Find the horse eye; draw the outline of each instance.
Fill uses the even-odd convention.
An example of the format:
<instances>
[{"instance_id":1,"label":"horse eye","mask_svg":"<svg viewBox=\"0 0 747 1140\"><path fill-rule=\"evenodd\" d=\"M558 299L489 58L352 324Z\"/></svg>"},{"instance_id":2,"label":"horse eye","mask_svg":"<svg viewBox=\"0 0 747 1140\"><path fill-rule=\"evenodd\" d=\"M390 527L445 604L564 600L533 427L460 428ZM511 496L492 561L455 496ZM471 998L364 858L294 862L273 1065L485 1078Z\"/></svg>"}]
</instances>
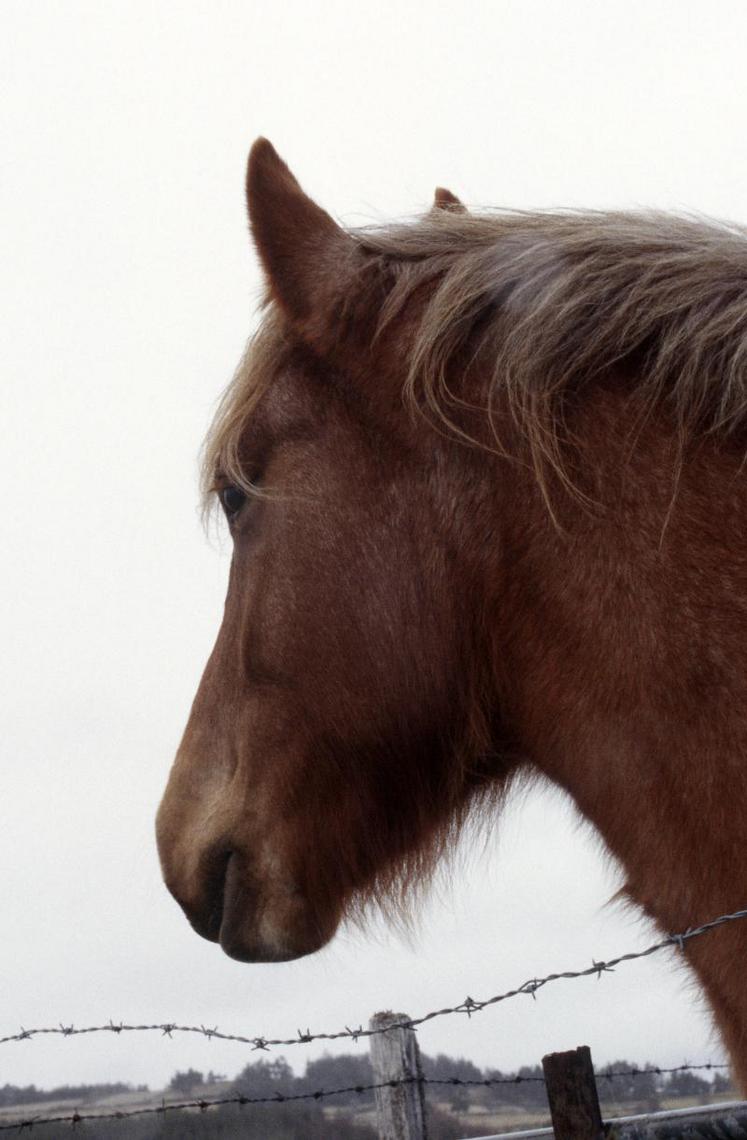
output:
<instances>
[{"instance_id":1,"label":"horse eye","mask_svg":"<svg viewBox=\"0 0 747 1140\"><path fill-rule=\"evenodd\" d=\"M223 508L229 520L235 517L239 512L243 506L246 500L246 494L241 488L235 485L228 485L219 492L219 497Z\"/></svg>"}]
</instances>

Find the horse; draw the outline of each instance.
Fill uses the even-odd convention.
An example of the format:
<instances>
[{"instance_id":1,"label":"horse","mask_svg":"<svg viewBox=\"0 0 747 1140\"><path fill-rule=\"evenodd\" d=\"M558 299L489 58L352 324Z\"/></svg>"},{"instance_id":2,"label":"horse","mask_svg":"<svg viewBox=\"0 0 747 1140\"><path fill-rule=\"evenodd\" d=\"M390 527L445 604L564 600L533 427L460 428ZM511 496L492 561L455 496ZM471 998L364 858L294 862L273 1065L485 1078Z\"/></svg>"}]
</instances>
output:
<instances>
[{"instance_id":1,"label":"horse","mask_svg":"<svg viewBox=\"0 0 747 1140\"><path fill-rule=\"evenodd\" d=\"M439 189L431 210L413 222L345 229L310 198L267 140L259 139L250 152L246 184L250 226L267 285L262 319L216 413L203 453L203 494L223 509L234 542L225 612L158 810L157 841L165 881L196 931L242 962L281 962L314 952L374 904L402 916L471 819L491 819L514 781L536 775L565 789L624 871L622 895L665 931L681 931L747 905L747 547L746 438L747 415L747 233L737 225L657 212L467 210L451 192ZM685 958L699 981L741 1083L747 1088L747 923L733 922L685 944Z\"/></svg>"}]
</instances>

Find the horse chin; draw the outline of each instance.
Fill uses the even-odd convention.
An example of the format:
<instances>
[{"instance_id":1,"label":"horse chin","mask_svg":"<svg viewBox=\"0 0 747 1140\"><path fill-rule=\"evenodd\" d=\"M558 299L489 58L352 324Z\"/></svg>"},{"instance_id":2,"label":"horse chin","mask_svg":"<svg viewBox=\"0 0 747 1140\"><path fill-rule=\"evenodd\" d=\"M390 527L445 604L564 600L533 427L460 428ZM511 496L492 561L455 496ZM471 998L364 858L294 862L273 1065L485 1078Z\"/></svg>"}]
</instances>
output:
<instances>
[{"instance_id":1,"label":"horse chin","mask_svg":"<svg viewBox=\"0 0 747 1140\"><path fill-rule=\"evenodd\" d=\"M243 869L240 858L233 856L227 865L220 926L215 939L227 955L236 960L249 963L290 961L316 952L331 940L338 925L339 917L323 922L312 911L303 895L290 884L279 883L260 891L251 884Z\"/></svg>"}]
</instances>

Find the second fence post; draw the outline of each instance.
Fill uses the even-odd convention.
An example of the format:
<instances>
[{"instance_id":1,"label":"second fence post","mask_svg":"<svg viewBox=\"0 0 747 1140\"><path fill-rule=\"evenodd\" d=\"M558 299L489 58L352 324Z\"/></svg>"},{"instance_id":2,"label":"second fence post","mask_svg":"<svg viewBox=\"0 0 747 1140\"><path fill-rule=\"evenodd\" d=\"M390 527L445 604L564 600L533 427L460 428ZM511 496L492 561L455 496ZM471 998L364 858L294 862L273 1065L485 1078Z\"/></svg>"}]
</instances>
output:
<instances>
[{"instance_id":1,"label":"second fence post","mask_svg":"<svg viewBox=\"0 0 747 1140\"><path fill-rule=\"evenodd\" d=\"M604 1132L590 1050L588 1046L581 1046L572 1051L549 1054L542 1058L542 1062L555 1140L602 1140Z\"/></svg>"},{"instance_id":2,"label":"second fence post","mask_svg":"<svg viewBox=\"0 0 747 1140\"><path fill-rule=\"evenodd\" d=\"M424 1094L418 1044L415 1032L411 1029L394 1027L374 1034L370 1039L370 1051L375 1083L400 1082L375 1091L379 1140L427 1140ZM380 1030L409 1020L406 1014L388 1011L375 1014L369 1022L369 1029Z\"/></svg>"}]
</instances>

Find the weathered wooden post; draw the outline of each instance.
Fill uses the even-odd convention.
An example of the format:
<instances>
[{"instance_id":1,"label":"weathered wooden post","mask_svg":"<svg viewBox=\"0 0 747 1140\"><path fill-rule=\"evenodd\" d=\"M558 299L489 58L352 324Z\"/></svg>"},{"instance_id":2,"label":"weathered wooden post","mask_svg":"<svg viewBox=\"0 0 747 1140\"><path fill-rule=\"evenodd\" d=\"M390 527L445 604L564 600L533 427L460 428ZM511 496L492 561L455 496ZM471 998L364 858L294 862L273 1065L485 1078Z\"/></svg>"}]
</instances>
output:
<instances>
[{"instance_id":1,"label":"weathered wooden post","mask_svg":"<svg viewBox=\"0 0 747 1140\"><path fill-rule=\"evenodd\" d=\"M375 1090L375 1098L379 1140L427 1140L424 1093L418 1043L415 1032L409 1028L395 1027L374 1034L370 1039L370 1050L374 1079L377 1084L392 1081L398 1083ZM410 1020L406 1014L387 1011L374 1014L369 1023L369 1029L380 1030Z\"/></svg>"},{"instance_id":2,"label":"weathered wooden post","mask_svg":"<svg viewBox=\"0 0 747 1140\"><path fill-rule=\"evenodd\" d=\"M581 1046L572 1051L550 1054L543 1057L542 1062L555 1140L603 1140L604 1132L590 1050L588 1046Z\"/></svg>"}]
</instances>

